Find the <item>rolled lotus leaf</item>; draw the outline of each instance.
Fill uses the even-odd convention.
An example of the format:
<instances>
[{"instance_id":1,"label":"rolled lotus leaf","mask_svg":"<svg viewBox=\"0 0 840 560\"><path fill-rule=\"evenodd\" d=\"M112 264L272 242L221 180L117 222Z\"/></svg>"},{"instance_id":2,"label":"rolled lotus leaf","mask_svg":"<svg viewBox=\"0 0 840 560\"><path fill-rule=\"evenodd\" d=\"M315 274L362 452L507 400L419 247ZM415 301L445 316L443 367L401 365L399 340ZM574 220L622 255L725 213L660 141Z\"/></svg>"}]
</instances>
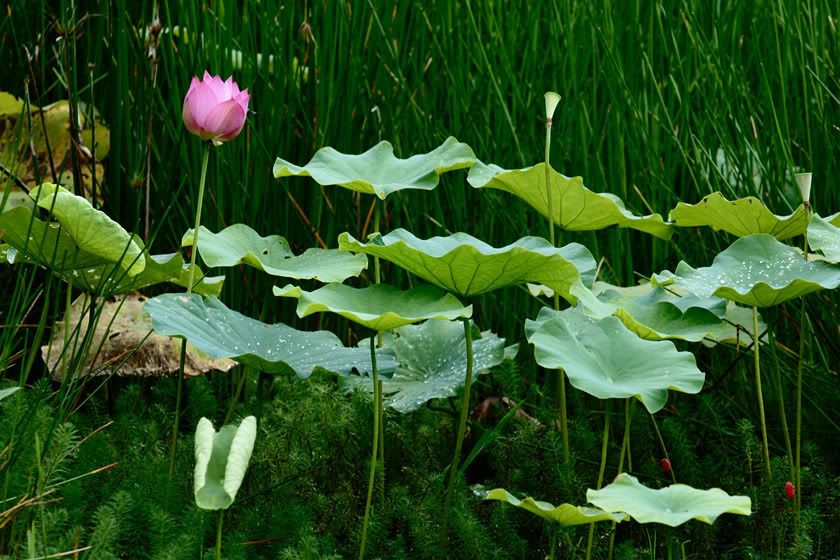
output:
<instances>
[{"instance_id":1,"label":"rolled lotus leaf","mask_svg":"<svg viewBox=\"0 0 840 560\"><path fill-rule=\"evenodd\" d=\"M529 496L520 500L504 489L498 489L490 490L484 497L485 500L494 500L506 502L516 507L523 509L551 522L566 526L572 526L588 524L600 521L622 522L627 516L623 513L611 513L598 508L574 505L566 503L554 507L551 503L535 500Z\"/></svg>"},{"instance_id":2,"label":"rolled lotus leaf","mask_svg":"<svg viewBox=\"0 0 840 560\"><path fill-rule=\"evenodd\" d=\"M552 196L552 219L561 228L572 231L586 231L599 230L613 226L635 229L667 240L673 235L673 225L665 222L660 214L638 216L627 210L623 201L611 193L596 193L585 187L581 177L568 178L549 167ZM545 162L523 169L507 170L493 164L487 165L479 161L471 168L468 178L469 184L475 188L491 188L501 190L519 197L543 215L548 217L548 205L545 184Z\"/></svg>"},{"instance_id":3,"label":"rolled lotus leaf","mask_svg":"<svg viewBox=\"0 0 840 560\"><path fill-rule=\"evenodd\" d=\"M840 267L813 260L806 261L801 251L782 243L769 234L759 234L738 239L728 248L716 256L711 266L697 269L681 261L673 273L666 271L653 277L651 281L654 286L668 286L672 285L701 297L719 296L747 306L768 307L823 289L832 289L840 285Z\"/></svg>"},{"instance_id":4,"label":"rolled lotus leaf","mask_svg":"<svg viewBox=\"0 0 840 560\"><path fill-rule=\"evenodd\" d=\"M394 154L393 146L387 141L380 142L366 152L358 155L344 154L330 147L321 148L306 165L300 167L278 157L274 165L274 177L279 178L290 176L309 176L322 186L337 185L362 193L373 194L382 199L395 192L405 189L433 190L437 185L441 174L453 170L468 168L475 162L475 156L471 148L449 136L441 146L428 153L414 155L406 159L397 158Z\"/></svg>"},{"instance_id":5,"label":"rolled lotus leaf","mask_svg":"<svg viewBox=\"0 0 840 560\"><path fill-rule=\"evenodd\" d=\"M820 251L828 262L836 264L840 262L840 226L834 225L828 221L823 219L820 216L814 215L808 228L808 242L810 247L814 250Z\"/></svg>"},{"instance_id":6,"label":"rolled lotus leaf","mask_svg":"<svg viewBox=\"0 0 840 560\"><path fill-rule=\"evenodd\" d=\"M728 513L751 516L751 499L746 496L731 496L719 488L701 490L682 484L676 484L660 489L652 489L642 485L634 476L622 472L613 483L599 490L587 489L587 501L600 508L610 511L625 513L640 523L658 523L675 527L693 519L712 525L721 514Z\"/></svg>"},{"instance_id":7,"label":"rolled lotus leaf","mask_svg":"<svg viewBox=\"0 0 840 560\"><path fill-rule=\"evenodd\" d=\"M199 242L199 254L207 267L229 267L245 264L274 276L298 279L313 279L323 282L341 282L348 278L358 276L367 266L368 262L364 256L334 249L310 248L300 255L294 255L286 239L278 235L263 237L250 227L244 224L234 224L217 233L212 232L203 226L200 227ZM182 246L192 246L194 237L192 228L183 235Z\"/></svg>"},{"instance_id":8,"label":"rolled lotus leaf","mask_svg":"<svg viewBox=\"0 0 840 560\"><path fill-rule=\"evenodd\" d=\"M808 226L806 209L801 204L791 215L783 216L775 215L757 198L750 196L732 201L727 200L719 191L706 196L699 202L695 204L680 203L670 212L669 219L680 227L710 226L717 231L722 230L739 237L743 237L758 234L769 234L780 240L785 240L803 234Z\"/></svg>"},{"instance_id":9,"label":"rolled lotus leaf","mask_svg":"<svg viewBox=\"0 0 840 560\"><path fill-rule=\"evenodd\" d=\"M385 284L374 285L363 288L356 288L341 284L329 284L310 293L298 287L288 285L281 289L274 286L274 296L298 298L297 313L300 318L319 312L333 312L356 323L378 331L388 331L395 328L432 319L454 320L461 318L469 318L472 314L472 306L463 306L457 298L438 288L430 285L421 285L406 291L402 291L393 286Z\"/></svg>"},{"instance_id":10,"label":"rolled lotus leaf","mask_svg":"<svg viewBox=\"0 0 840 560\"><path fill-rule=\"evenodd\" d=\"M233 503L245 476L251 457L257 434L257 422L255 416L248 416L238 426L226 425L216 432L211 421L202 417L197 426L195 436L195 452L194 491L195 500L198 507L205 510L213 510L228 509Z\"/></svg>"},{"instance_id":11,"label":"rolled lotus leaf","mask_svg":"<svg viewBox=\"0 0 840 560\"><path fill-rule=\"evenodd\" d=\"M642 339L625 327L617 317L608 317L598 320L587 317L579 310L571 309L558 312L544 307L537 321L526 321L526 334L529 342L535 346L535 358L538 364L549 369L564 369L570 382L574 387L600 399L637 397L652 414L664 408L669 389L696 395L702 388L706 375L697 368L693 353L678 351L671 341L651 341Z\"/></svg>"},{"instance_id":12,"label":"rolled lotus leaf","mask_svg":"<svg viewBox=\"0 0 840 560\"><path fill-rule=\"evenodd\" d=\"M505 247L495 248L465 233L458 233L445 237L435 237L424 240L403 229L398 229L383 236L375 234L368 243L358 241L346 232L339 235L339 245L341 249L373 255L394 263L411 273L459 297L471 297L509 286L532 282L542 284L554 290L573 304L578 300L570 291L579 282L591 283L594 278L595 259L583 245L572 243L558 249L544 239L536 237L524 237Z\"/></svg>"}]
</instances>

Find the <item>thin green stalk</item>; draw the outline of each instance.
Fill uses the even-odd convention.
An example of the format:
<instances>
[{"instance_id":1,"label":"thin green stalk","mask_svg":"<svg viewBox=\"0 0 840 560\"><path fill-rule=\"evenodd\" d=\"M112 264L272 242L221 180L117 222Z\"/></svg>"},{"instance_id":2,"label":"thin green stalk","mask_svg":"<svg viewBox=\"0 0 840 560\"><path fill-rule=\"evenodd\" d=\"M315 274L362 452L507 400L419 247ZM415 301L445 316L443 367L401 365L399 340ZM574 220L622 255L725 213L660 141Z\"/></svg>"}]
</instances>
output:
<instances>
[{"instance_id":1,"label":"thin green stalk","mask_svg":"<svg viewBox=\"0 0 840 560\"><path fill-rule=\"evenodd\" d=\"M381 380L376 384L374 394L375 400L374 404L379 408L379 463L381 472L380 477L380 495L384 497L385 487L385 468L384 445L384 411L383 384ZM374 233L380 233L380 221L384 200L376 200L374 210ZM374 255L374 280L377 285L381 283L381 271L380 258ZM382 331L376 333L377 347L381 348L383 344Z\"/></svg>"},{"instance_id":2,"label":"thin green stalk","mask_svg":"<svg viewBox=\"0 0 840 560\"><path fill-rule=\"evenodd\" d=\"M799 540L801 521L801 497L802 493L801 478L801 436L802 414L802 386L803 380L804 358L808 320L807 310L804 297L801 302L800 319L800 342L797 375L795 454L795 498L796 520L796 539ZM807 227L806 226L803 245L804 257L807 262L809 248ZM810 204L806 204L807 219L809 224L812 214Z\"/></svg>"},{"instance_id":3,"label":"thin green stalk","mask_svg":"<svg viewBox=\"0 0 840 560\"><path fill-rule=\"evenodd\" d=\"M457 477L460 458L469 410L470 398L470 392L472 380L473 368L473 350L471 326L469 318L462 319L464 326L466 357L467 361L466 365L465 382L461 405L460 416L455 449L453 459L450 468L449 480L446 491L443 516L443 523L444 535L446 534L448 525L449 513L452 501L452 496Z\"/></svg>"},{"instance_id":4,"label":"thin green stalk","mask_svg":"<svg viewBox=\"0 0 840 560\"><path fill-rule=\"evenodd\" d=\"M602 485L606 466L607 453L609 437L610 415L609 405L610 400L604 401L605 420L600 465L596 489L600 490ZM585 560L590 560L591 556L591 551L594 533L595 523L590 523Z\"/></svg>"},{"instance_id":5,"label":"thin green stalk","mask_svg":"<svg viewBox=\"0 0 840 560\"><path fill-rule=\"evenodd\" d=\"M625 427L620 454L617 473L621 474L623 470L623 466L626 452L629 448L629 443L631 416L631 401L628 397L625 401ZM608 554L608 559L611 560L613 555L616 523L614 520L611 525L611 530Z\"/></svg>"},{"instance_id":6,"label":"thin green stalk","mask_svg":"<svg viewBox=\"0 0 840 560\"><path fill-rule=\"evenodd\" d=\"M202 163L197 204L189 273L187 289L188 297L192 292L196 259L198 251L198 240L204 191L211 144L207 142L205 148ZM179 365L175 414L172 431L169 472L170 481L174 475L178 428L180 421L180 416L183 388L187 340L183 338L181 346Z\"/></svg>"},{"instance_id":7,"label":"thin green stalk","mask_svg":"<svg viewBox=\"0 0 840 560\"><path fill-rule=\"evenodd\" d=\"M550 543L549 560L555 560L556 556L557 543L558 533L558 529L557 524L551 524L550 535Z\"/></svg>"},{"instance_id":8,"label":"thin green stalk","mask_svg":"<svg viewBox=\"0 0 840 560\"><path fill-rule=\"evenodd\" d=\"M662 452L664 456L668 461L670 465L670 472L673 483L677 484L676 481L675 470L673 464L670 459L664 440L659 429L658 424L653 413L650 413L650 417L656 433Z\"/></svg>"},{"instance_id":9,"label":"thin green stalk","mask_svg":"<svg viewBox=\"0 0 840 560\"><path fill-rule=\"evenodd\" d=\"M359 555L359 560L363 560L364 556L367 537L367 531L369 523L369 517L376 475L377 459L377 451L379 440L379 429L380 425L378 404L374 402L374 408L372 448L371 462L369 479L363 524ZM370 349L372 376L374 388L374 401L376 401L376 397L378 380L378 372L376 363L375 340L376 337L371 337L370 342Z\"/></svg>"},{"instance_id":10,"label":"thin green stalk","mask_svg":"<svg viewBox=\"0 0 840 560\"><path fill-rule=\"evenodd\" d=\"M760 370L759 347L758 314L756 306L753 306L753 338L754 358L755 380L758 400L761 430L763 449L766 473L769 479L771 471L767 433L763 399Z\"/></svg>"},{"instance_id":11,"label":"thin green stalk","mask_svg":"<svg viewBox=\"0 0 840 560\"><path fill-rule=\"evenodd\" d=\"M223 527L224 511L226 510L220 509L218 513L217 529L216 540L216 546L215 550L216 560L221 560L222 536Z\"/></svg>"},{"instance_id":12,"label":"thin green stalk","mask_svg":"<svg viewBox=\"0 0 840 560\"><path fill-rule=\"evenodd\" d=\"M235 393L230 403L224 422L225 425L231 420L245 383L247 379L247 368L243 367L239 377Z\"/></svg>"}]
</instances>

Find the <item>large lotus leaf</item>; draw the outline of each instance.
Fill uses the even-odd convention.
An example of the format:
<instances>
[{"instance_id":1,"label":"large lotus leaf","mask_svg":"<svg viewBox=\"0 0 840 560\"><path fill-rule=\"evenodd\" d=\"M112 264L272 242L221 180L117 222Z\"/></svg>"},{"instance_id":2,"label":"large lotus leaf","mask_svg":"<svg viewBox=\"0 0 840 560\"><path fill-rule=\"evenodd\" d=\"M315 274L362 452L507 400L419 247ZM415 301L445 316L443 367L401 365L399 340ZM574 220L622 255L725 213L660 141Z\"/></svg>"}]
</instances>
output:
<instances>
[{"instance_id":1,"label":"large lotus leaf","mask_svg":"<svg viewBox=\"0 0 840 560\"><path fill-rule=\"evenodd\" d=\"M360 372L371 372L370 350L361 348L345 348L333 333L326 331L300 331L281 323L269 325L229 309L216 298L203 298L199 295L169 294L161 295L147 301L144 309L151 316L154 330L159 334L184 338L214 359L229 358L263 372L296 374L305 379L318 367L344 376L354 369ZM398 365L392 351L382 349L377 357L378 370L385 375L391 373Z\"/></svg>"},{"instance_id":2,"label":"large lotus leaf","mask_svg":"<svg viewBox=\"0 0 840 560\"><path fill-rule=\"evenodd\" d=\"M115 300L97 299L95 327L85 354L74 371L75 376L91 376L112 375L134 377L157 377L177 375L179 371L181 342L152 331L152 323L142 308L147 298L138 295L118 296ZM70 313L54 323L50 343L41 347L41 356L55 380L61 380L64 376L64 364L72 353L77 353L89 324L90 316L89 310L90 300L83 296L71 304ZM228 372L236 363L226 358L212 359L188 341L184 365L184 371L187 376L198 376L214 371ZM65 352L65 340L69 349Z\"/></svg>"},{"instance_id":3,"label":"large lotus leaf","mask_svg":"<svg viewBox=\"0 0 840 560\"><path fill-rule=\"evenodd\" d=\"M839 212L825 218L825 222L826 221L832 225L839 227L840 227L840 212Z\"/></svg>"},{"instance_id":4,"label":"large lotus leaf","mask_svg":"<svg viewBox=\"0 0 840 560\"><path fill-rule=\"evenodd\" d=\"M226 425L217 433L209 419L201 418L196 429L194 448L195 452L194 491L195 500L198 507L205 510L217 510L230 508L245 476L251 457L257 434L257 422L255 416L248 416L238 426Z\"/></svg>"},{"instance_id":5,"label":"large lotus leaf","mask_svg":"<svg viewBox=\"0 0 840 560\"><path fill-rule=\"evenodd\" d=\"M816 215L813 216L808 228L808 242L810 247L815 250L822 252L828 262L835 263L840 262L840 226L836 226Z\"/></svg>"},{"instance_id":6,"label":"large lotus leaf","mask_svg":"<svg viewBox=\"0 0 840 560\"><path fill-rule=\"evenodd\" d=\"M529 497L520 500L505 490L498 488L490 491L483 498L487 500L494 500L506 502L516 507L523 509L551 522L566 526L584 525L600 521L622 522L627 516L622 513L611 513L598 508L571 505L567 503L555 506L547 502L539 501Z\"/></svg>"},{"instance_id":7,"label":"large lotus leaf","mask_svg":"<svg viewBox=\"0 0 840 560\"><path fill-rule=\"evenodd\" d=\"M309 176L321 185L336 185L367 194L374 194L383 200L393 192L405 189L432 190L438 185L440 173L471 167L475 161L475 155L469 146L449 136L442 145L428 153L415 155L405 159L395 157L392 145L384 140L362 154L356 155L344 154L330 147L320 149L305 166L299 167L278 157L274 165L274 175L278 178L289 176Z\"/></svg>"},{"instance_id":8,"label":"large lotus leaf","mask_svg":"<svg viewBox=\"0 0 840 560\"><path fill-rule=\"evenodd\" d=\"M21 388L19 387L8 387L10 388L0 389L0 401L1 401L10 396L16 392Z\"/></svg>"},{"instance_id":9,"label":"large lotus leaf","mask_svg":"<svg viewBox=\"0 0 840 560\"><path fill-rule=\"evenodd\" d=\"M234 224L216 234L201 226L199 237L199 254L207 267L228 267L244 264L254 267L271 275L297 279L315 279L321 282L341 282L350 277L358 276L367 266L367 259L362 255L331 249L310 248L298 257L293 254L285 238L277 235L263 237L245 224ZM182 246L193 246L193 230L189 229L184 235L182 241Z\"/></svg>"},{"instance_id":10,"label":"large lotus leaf","mask_svg":"<svg viewBox=\"0 0 840 560\"><path fill-rule=\"evenodd\" d=\"M751 499L746 496L731 496L719 488L701 490L682 484L676 484L660 489L652 489L642 485L634 476L622 472L613 483L599 490L587 489L587 501L598 507L609 511L624 512L640 523L659 523L674 527L694 519L711 524L722 514L727 513L751 516Z\"/></svg>"},{"instance_id":11,"label":"large lotus leaf","mask_svg":"<svg viewBox=\"0 0 840 560\"><path fill-rule=\"evenodd\" d=\"M472 317L472 305L464 307L457 298L431 285L421 285L407 291L402 291L393 286L385 284L374 285L364 288L356 288L341 284L329 284L310 293L298 287L288 285L282 289L274 287L275 296L298 298L297 313L300 318L319 312L330 312L338 314L356 323L378 331L388 331L398 327L433 319L451 320Z\"/></svg>"},{"instance_id":12,"label":"large lotus leaf","mask_svg":"<svg viewBox=\"0 0 840 560\"><path fill-rule=\"evenodd\" d=\"M685 262L680 262L674 274L666 271L652 278L653 285L668 286L673 285L702 297L719 296L744 305L762 307L770 307L821 289L832 289L840 285L840 267L817 261L805 261L801 251L780 242L770 235L760 234L738 239L728 248L716 256L711 266L698 269L693 268Z\"/></svg>"},{"instance_id":13,"label":"large lotus leaf","mask_svg":"<svg viewBox=\"0 0 840 560\"><path fill-rule=\"evenodd\" d=\"M58 272L118 263L131 276L141 273L145 265L142 248L135 242L131 235L104 213L93 208L88 201L52 184L43 184L29 193L40 207L50 210L57 221L42 221L33 215L33 210L25 207L16 207L0 215L0 237L29 260Z\"/></svg>"},{"instance_id":14,"label":"large lotus leaf","mask_svg":"<svg viewBox=\"0 0 840 560\"><path fill-rule=\"evenodd\" d=\"M673 234L673 225L664 222L660 214L638 216L627 210L623 201L611 193L596 193L585 187L581 177L569 178L550 168L553 221L563 229L574 231L600 230L612 226L636 229L666 240ZM493 164L487 165L479 161L470 170L468 181L473 188L492 188L505 191L521 198L544 216L548 217L548 205L545 184L545 163L517 170L507 170Z\"/></svg>"},{"instance_id":15,"label":"large lotus leaf","mask_svg":"<svg viewBox=\"0 0 840 560\"><path fill-rule=\"evenodd\" d=\"M617 317L608 317L598 320L587 317L578 310L571 309L558 312L545 307L537 321L526 321L526 332L529 342L535 346L535 358L538 364L548 369L564 369L572 386L600 399L637 397L652 414L664 408L669 389L692 394L697 393L702 389L705 376L697 367L694 356L689 352L679 352L671 341L652 341L642 339L625 327Z\"/></svg>"},{"instance_id":16,"label":"large lotus leaf","mask_svg":"<svg viewBox=\"0 0 840 560\"><path fill-rule=\"evenodd\" d=\"M711 226L716 231L722 230L740 237L756 234L769 234L780 240L785 240L803 234L807 226L807 214L802 204L789 216L779 216L772 213L759 199L750 196L732 201L727 200L719 191L706 196L698 204L688 204L680 202L670 213L669 218L679 227Z\"/></svg>"},{"instance_id":17,"label":"large lotus leaf","mask_svg":"<svg viewBox=\"0 0 840 560\"><path fill-rule=\"evenodd\" d=\"M463 323L440 320L433 320L420 325L410 325L382 335L383 346L394 351L400 364L390 379L383 380L385 404L401 413L408 413L418 409L431 399L453 397L463 385L466 368L466 352ZM506 359L514 359L516 352L516 346L506 350L503 339L490 332L485 332L473 339L473 368L477 375L485 374ZM345 379L346 387L372 391L371 381L351 376Z\"/></svg>"},{"instance_id":18,"label":"large lotus leaf","mask_svg":"<svg viewBox=\"0 0 840 560\"><path fill-rule=\"evenodd\" d=\"M339 236L339 245L341 249L373 255L392 262L427 281L461 297L470 297L508 286L533 282L544 284L574 304L577 298L569 292L573 286L581 281L589 284L594 279L595 261L590 251L576 242L557 249L540 237L525 237L503 248L495 248L465 233L456 233L447 237L434 237L423 241L404 229L398 229L383 236L377 234L367 243L359 242L346 232Z\"/></svg>"}]
</instances>

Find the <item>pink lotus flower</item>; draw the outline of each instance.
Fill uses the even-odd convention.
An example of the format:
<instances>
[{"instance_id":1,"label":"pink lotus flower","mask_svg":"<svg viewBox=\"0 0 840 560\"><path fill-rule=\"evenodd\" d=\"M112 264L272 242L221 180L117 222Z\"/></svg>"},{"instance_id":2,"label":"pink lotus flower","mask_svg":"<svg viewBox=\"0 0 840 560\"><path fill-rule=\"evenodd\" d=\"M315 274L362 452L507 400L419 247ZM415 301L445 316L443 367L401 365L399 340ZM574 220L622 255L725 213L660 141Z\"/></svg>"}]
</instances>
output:
<instances>
[{"instance_id":1,"label":"pink lotus flower","mask_svg":"<svg viewBox=\"0 0 840 560\"><path fill-rule=\"evenodd\" d=\"M203 79L193 78L184 100L182 114L183 121L188 130L205 141L210 140L217 145L235 138L243 128L246 118L250 98L247 89L240 91L238 84L229 77L224 83L218 75L212 77L205 71Z\"/></svg>"}]
</instances>

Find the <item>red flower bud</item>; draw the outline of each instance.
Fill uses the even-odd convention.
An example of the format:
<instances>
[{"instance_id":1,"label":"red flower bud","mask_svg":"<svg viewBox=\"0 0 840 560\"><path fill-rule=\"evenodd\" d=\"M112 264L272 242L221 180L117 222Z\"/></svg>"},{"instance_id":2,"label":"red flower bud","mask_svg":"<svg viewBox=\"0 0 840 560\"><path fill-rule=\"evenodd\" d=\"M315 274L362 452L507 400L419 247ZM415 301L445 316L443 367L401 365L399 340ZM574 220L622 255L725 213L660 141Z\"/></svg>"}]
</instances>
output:
<instances>
[{"instance_id":1,"label":"red flower bud","mask_svg":"<svg viewBox=\"0 0 840 560\"><path fill-rule=\"evenodd\" d=\"M785 495L788 500L793 500L796 495L796 489L794 485L789 481L787 481L784 487L785 491Z\"/></svg>"},{"instance_id":2,"label":"red flower bud","mask_svg":"<svg viewBox=\"0 0 840 560\"><path fill-rule=\"evenodd\" d=\"M662 470L666 473L670 473L672 469L671 463L669 459L664 457L661 461L661 466Z\"/></svg>"}]
</instances>

